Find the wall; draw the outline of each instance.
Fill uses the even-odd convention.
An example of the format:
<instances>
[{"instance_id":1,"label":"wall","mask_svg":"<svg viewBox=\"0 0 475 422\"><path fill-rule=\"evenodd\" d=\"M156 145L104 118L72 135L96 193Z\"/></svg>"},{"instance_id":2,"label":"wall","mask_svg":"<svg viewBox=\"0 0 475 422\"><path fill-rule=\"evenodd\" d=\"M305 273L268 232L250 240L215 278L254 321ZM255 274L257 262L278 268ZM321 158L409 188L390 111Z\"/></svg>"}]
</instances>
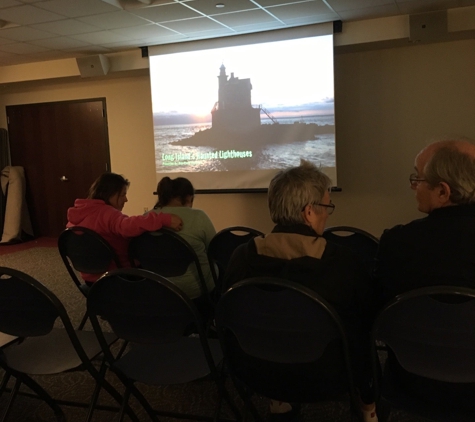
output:
<instances>
[{"instance_id":1,"label":"wall","mask_svg":"<svg viewBox=\"0 0 475 422\"><path fill-rule=\"evenodd\" d=\"M152 194L156 189L150 88L150 83L147 69L133 72L133 76L122 77L83 79L78 77L2 85L0 93L0 127L7 127L6 121L5 106L9 105L102 97L106 98L108 116L109 138L112 171L123 174L132 182L128 197L129 201L123 211L130 215L143 213L145 207L151 208L157 199ZM268 232L273 226L267 214L266 194L243 194L239 195L227 194L225 195L203 195L196 198L195 207L204 209L209 214L218 230L231 225L248 225Z\"/></svg>"},{"instance_id":2,"label":"wall","mask_svg":"<svg viewBox=\"0 0 475 422\"><path fill-rule=\"evenodd\" d=\"M459 134L475 139L475 40L470 40L456 41L336 55L335 71L338 183L344 191L332 195L337 208L331 223L355 225L367 229L378 236L385 227L405 222L423 215L416 211L413 192L409 188L408 176L413 172L414 155L430 141L446 135Z\"/></svg>"},{"instance_id":3,"label":"wall","mask_svg":"<svg viewBox=\"0 0 475 422\"><path fill-rule=\"evenodd\" d=\"M412 171L414 156L430 140L445 134L459 133L475 139L475 53L475 40L463 40L432 44L408 45L403 47L339 53L335 58L335 70L338 184L343 190L332 194L332 198L338 209L329 220L330 225L353 225L367 230L378 236L384 228L416 218L420 215L415 208L413 193L409 188L408 177ZM8 105L87 98L106 97L107 103L112 170L126 175L132 182L128 203L123 211L129 214L143 213L143 207L151 207L154 202L155 179L150 89L147 69L138 69L124 77L108 76L95 79L82 79L75 75L67 78L3 84L0 90L0 127L6 127L4 106ZM265 194L225 194L221 195L199 195L194 204L208 213L218 229L237 224L248 225L264 231L270 230L272 226L268 216Z\"/></svg>"}]
</instances>

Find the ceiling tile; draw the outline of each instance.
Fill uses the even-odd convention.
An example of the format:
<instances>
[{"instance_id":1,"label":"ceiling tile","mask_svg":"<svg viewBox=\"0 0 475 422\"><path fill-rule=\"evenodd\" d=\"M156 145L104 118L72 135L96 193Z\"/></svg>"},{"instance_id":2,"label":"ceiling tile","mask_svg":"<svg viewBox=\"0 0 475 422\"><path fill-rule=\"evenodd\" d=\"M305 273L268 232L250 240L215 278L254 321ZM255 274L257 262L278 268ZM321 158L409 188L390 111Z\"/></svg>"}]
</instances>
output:
<instances>
[{"instance_id":1,"label":"ceiling tile","mask_svg":"<svg viewBox=\"0 0 475 422\"><path fill-rule=\"evenodd\" d=\"M191 18L201 17L202 15L181 4L172 4L170 5L162 5L140 9L135 9L128 11L131 13L144 18L152 21L158 23Z\"/></svg>"},{"instance_id":2,"label":"ceiling tile","mask_svg":"<svg viewBox=\"0 0 475 422\"><path fill-rule=\"evenodd\" d=\"M267 23L272 22L282 24L268 13L261 9L256 10L241 12L232 13L216 16L212 18L234 29L237 29L249 25L257 25L261 23Z\"/></svg>"},{"instance_id":3,"label":"ceiling tile","mask_svg":"<svg viewBox=\"0 0 475 422\"><path fill-rule=\"evenodd\" d=\"M72 18L84 16L94 15L94 14L110 12L118 10L118 8L102 1L98 0L50 0L48 1L43 1L37 4L38 7Z\"/></svg>"},{"instance_id":4,"label":"ceiling tile","mask_svg":"<svg viewBox=\"0 0 475 422\"><path fill-rule=\"evenodd\" d=\"M18 6L22 4L18 1L14 0L1 0L0 5L0 9L14 6Z\"/></svg>"},{"instance_id":5,"label":"ceiling tile","mask_svg":"<svg viewBox=\"0 0 475 422\"><path fill-rule=\"evenodd\" d=\"M319 4L315 2L306 2L290 5L285 5L272 7L268 7L267 10L283 22L289 24L293 21L305 18L307 19L311 17L319 19L318 22L335 20L340 19L338 15L334 13L327 7L323 7Z\"/></svg>"},{"instance_id":6,"label":"ceiling tile","mask_svg":"<svg viewBox=\"0 0 475 422\"><path fill-rule=\"evenodd\" d=\"M110 48L100 46L98 45L90 45L88 46L69 50L69 52L74 54L75 57L87 55L100 54L106 54L111 52Z\"/></svg>"},{"instance_id":7,"label":"ceiling tile","mask_svg":"<svg viewBox=\"0 0 475 422\"><path fill-rule=\"evenodd\" d=\"M129 39L139 39L153 37L168 37L177 36L176 32L170 30L159 25L153 24L148 24L137 27L116 29L112 32L117 33Z\"/></svg>"},{"instance_id":8,"label":"ceiling tile","mask_svg":"<svg viewBox=\"0 0 475 422\"><path fill-rule=\"evenodd\" d=\"M100 45L105 43L109 43L116 42L127 39L126 37L122 35L115 32L109 31L100 31L98 32L83 34L72 35L71 38L75 39L91 44L96 45Z\"/></svg>"},{"instance_id":9,"label":"ceiling tile","mask_svg":"<svg viewBox=\"0 0 475 422\"><path fill-rule=\"evenodd\" d=\"M47 22L64 19L64 16L41 9L33 6L27 5L23 5L21 6L4 9L0 9L0 19L22 25L27 25L36 23Z\"/></svg>"},{"instance_id":10,"label":"ceiling tile","mask_svg":"<svg viewBox=\"0 0 475 422\"><path fill-rule=\"evenodd\" d=\"M257 0L256 3L258 4L262 7L270 7L280 5L291 5L300 3L305 2L310 2L315 3L319 6L321 7L328 8L322 0Z\"/></svg>"},{"instance_id":11,"label":"ceiling tile","mask_svg":"<svg viewBox=\"0 0 475 422\"><path fill-rule=\"evenodd\" d=\"M174 21L168 22L163 25L164 26L180 33L187 34L205 31L220 30L224 28L223 26L216 22L206 17L197 18L184 20Z\"/></svg>"},{"instance_id":12,"label":"ceiling tile","mask_svg":"<svg viewBox=\"0 0 475 422\"><path fill-rule=\"evenodd\" d=\"M101 29L96 26L90 25L75 19L64 19L64 20L46 23L34 25L30 27L40 30L53 33L59 35L66 35L80 34L90 32L95 32Z\"/></svg>"},{"instance_id":13,"label":"ceiling tile","mask_svg":"<svg viewBox=\"0 0 475 422\"><path fill-rule=\"evenodd\" d=\"M12 54L0 51L0 65L26 63L61 56L75 57L79 55L103 53L128 50L142 46L211 38L271 30L337 20L361 20L396 15L421 13L475 5L475 0L171 0L161 1L162 5L149 6L144 3L136 3L142 7L125 10L113 1L101 0L0 0L0 19L4 27L0 31L0 45L22 45L23 52L16 51ZM224 8L215 8L217 1L224 3ZM45 51L26 52L40 47Z\"/></svg>"},{"instance_id":14,"label":"ceiling tile","mask_svg":"<svg viewBox=\"0 0 475 422\"><path fill-rule=\"evenodd\" d=\"M97 27L104 29L111 29L131 27L143 25L148 22L142 18L138 16L125 11L115 11L117 12L104 13L96 15L89 16L78 18L78 20Z\"/></svg>"},{"instance_id":15,"label":"ceiling tile","mask_svg":"<svg viewBox=\"0 0 475 422\"><path fill-rule=\"evenodd\" d=\"M36 39L49 38L55 36L48 32L38 30L34 28L28 27L17 27L13 28L7 28L0 30L0 37L10 39L17 41L27 41Z\"/></svg>"},{"instance_id":16,"label":"ceiling tile","mask_svg":"<svg viewBox=\"0 0 475 422\"><path fill-rule=\"evenodd\" d=\"M15 41L11 39L1 38L0 39L0 45L6 44L10 44L14 42L15 42Z\"/></svg>"},{"instance_id":17,"label":"ceiling tile","mask_svg":"<svg viewBox=\"0 0 475 422\"><path fill-rule=\"evenodd\" d=\"M258 8L256 4L248 0L231 0L219 1L199 0L195 0L187 5L191 7L206 15L224 14L239 11L250 10ZM218 2L223 4L226 6L222 8L217 8L216 5Z\"/></svg>"},{"instance_id":18,"label":"ceiling tile","mask_svg":"<svg viewBox=\"0 0 475 422\"><path fill-rule=\"evenodd\" d=\"M30 41L30 43L36 45L51 49L61 50L68 49L76 48L86 46L91 44L78 40L67 37L55 37L53 38L49 38L47 39Z\"/></svg>"}]
</instances>

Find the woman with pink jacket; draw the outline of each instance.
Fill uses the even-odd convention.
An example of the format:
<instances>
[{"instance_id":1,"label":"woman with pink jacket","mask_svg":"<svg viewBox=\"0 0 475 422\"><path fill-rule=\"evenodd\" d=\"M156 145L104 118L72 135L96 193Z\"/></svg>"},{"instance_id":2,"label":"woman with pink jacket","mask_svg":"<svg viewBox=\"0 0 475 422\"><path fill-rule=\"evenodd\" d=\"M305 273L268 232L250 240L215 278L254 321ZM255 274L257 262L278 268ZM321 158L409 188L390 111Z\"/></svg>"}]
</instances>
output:
<instances>
[{"instance_id":1,"label":"woman with pink jacket","mask_svg":"<svg viewBox=\"0 0 475 422\"><path fill-rule=\"evenodd\" d=\"M177 215L165 213L149 213L145 215L133 216L128 216L122 213L123 206L127 201L127 192L130 182L122 176L114 173L103 173L91 186L87 199L77 199L73 207L69 208L67 214L68 220L67 227L80 226L93 230L104 238L116 252L122 267L130 267L128 256L128 247L130 239L148 231L154 231L159 229L163 226L179 231L182 227L183 222ZM86 282L94 282L100 277L96 274L81 274Z\"/></svg>"}]
</instances>

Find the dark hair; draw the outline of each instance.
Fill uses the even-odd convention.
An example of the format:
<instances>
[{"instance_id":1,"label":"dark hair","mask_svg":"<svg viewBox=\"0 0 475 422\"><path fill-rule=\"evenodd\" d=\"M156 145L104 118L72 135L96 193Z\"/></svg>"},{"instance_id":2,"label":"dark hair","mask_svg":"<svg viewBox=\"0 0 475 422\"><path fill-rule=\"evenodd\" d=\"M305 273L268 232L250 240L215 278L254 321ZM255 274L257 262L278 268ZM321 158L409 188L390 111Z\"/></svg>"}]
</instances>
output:
<instances>
[{"instance_id":1,"label":"dark hair","mask_svg":"<svg viewBox=\"0 0 475 422\"><path fill-rule=\"evenodd\" d=\"M123 188L129 186L130 182L121 175L113 173L104 173L96 179L90 188L88 195L88 199L99 199L104 200L105 204L109 204L109 199L113 196L118 193L120 194Z\"/></svg>"},{"instance_id":2,"label":"dark hair","mask_svg":"<svg viewBox=\"0 0 475 422\"><path fill-rule=\"evenodd\" d=\"M182 204L185 204L187 196L194 196L194 188L190 181L186 178L180 177L174 179L170 179L170 177L163 177L159 182L157 186L157 190L158 200L154 208L160 208L168 205L172 199L179 198Z\"/></svg>"}]
</instances>

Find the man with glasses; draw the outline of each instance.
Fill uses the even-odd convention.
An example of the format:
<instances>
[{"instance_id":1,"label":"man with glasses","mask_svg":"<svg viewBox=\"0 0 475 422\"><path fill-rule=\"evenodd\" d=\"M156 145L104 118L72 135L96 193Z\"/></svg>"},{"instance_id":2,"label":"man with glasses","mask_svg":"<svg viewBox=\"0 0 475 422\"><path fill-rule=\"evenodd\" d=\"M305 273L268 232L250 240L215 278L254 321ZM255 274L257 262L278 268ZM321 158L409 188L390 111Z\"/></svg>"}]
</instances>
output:
<instances>
[{"instance_id":1,"label":"man with glasses","mask_svg":"<svg viewBox=\"0 0 475 422\"><path fill-rule=\"evenodd\" d=\"M467 287L475 288L475 145L466 139L440 141L432 144L423 149L415 158L415 171L409 178L411 188L415 193L418 210L426 214L426 217L386 230L381 237L376 267L376 276L383 290L383 300L388 300L400 293L426 286L454 284Z\"/></svg>"},{"instance_id":2,"label":"man with glasses","mask_svg":"<svg viewBox=\"0 0 475 422\"><path fill-rule=\"evenodd\" d=\"M268 191L268 203L271 219L276 225L270 234L263 237L257 237L237 248L232 257L225 274L224 285L229 287L236 282L250 277L273 276L297 282L315 291L330 303L336 309L346 326L357 372L356 376L362 401L361 407L365 422L378 422L370 386L369 353L367 336L369 331L370 310L373 297L369 276L363 263L351 250L326 241L322 236L328 216L333 213L335 206L330 199L331 180L310 162L302 160L301 165L278 173L270 183ZM270 422L292 421L296 414L296 408L289 404L272 400L270 407ZM326 368L331 372L339 372L339 362L334 365L330 361Z\"/></svg>"},{"instance_id":3,"label":"man with glasses","mask_svg":"<svg viewBox=\"0 0 475 422\"><path fill-rule=\"evenodd\" d=\"M411 188L415 193L418 210L428 215L405 225L400 225L384 232L381 238L377 259L375 276L382 289L382 301L386 302L397 295L414 289L438 285L452 285L475 288L475 145L467 139L438 141L423 149L415 158L415 171L409 178ZM475 395L475 384L458 384L431 380L408 372L398 364L397 359L390 352L387 361L393 376L406 391L416 397L461 409L475 410L473 399Z\"/></svg>"}]
</instances>

